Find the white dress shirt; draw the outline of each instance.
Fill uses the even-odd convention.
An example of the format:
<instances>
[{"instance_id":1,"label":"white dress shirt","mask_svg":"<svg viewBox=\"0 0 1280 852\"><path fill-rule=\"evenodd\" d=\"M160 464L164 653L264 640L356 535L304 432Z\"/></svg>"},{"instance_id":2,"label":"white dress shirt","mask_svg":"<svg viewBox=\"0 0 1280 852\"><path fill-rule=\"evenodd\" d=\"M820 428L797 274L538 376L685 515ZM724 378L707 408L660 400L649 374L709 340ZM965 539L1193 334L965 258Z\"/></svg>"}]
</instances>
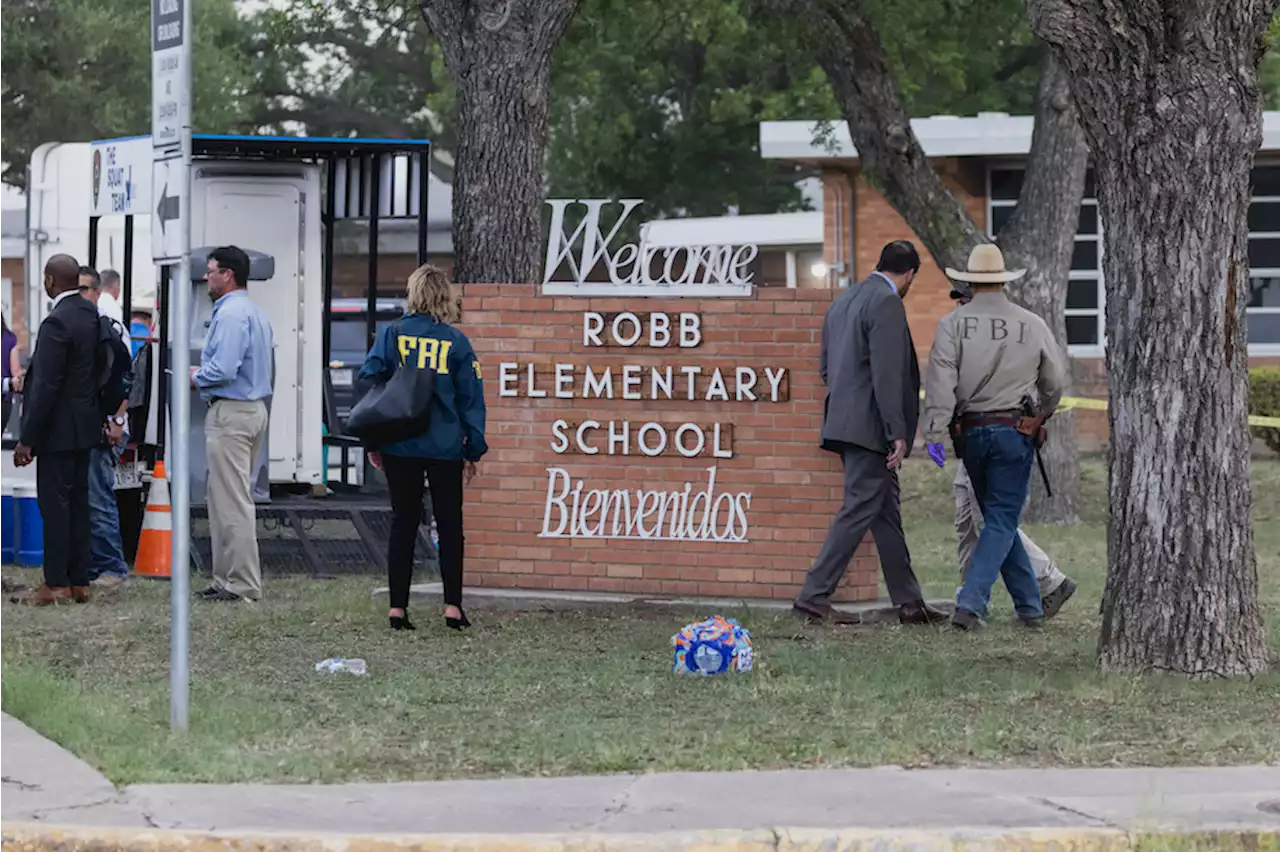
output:
<instances>
[{"instance_id":1,"label":"white dress shirt","mask_svg":"<svg viewBox=\"0 0 1280 852\"><path fill-rule=\"evenodd\" d=\"M126 348L131 348L131 338L123 320L122 306L116 298L108 293L102 292L98 298L97 306L100 316L105 316L115 321L121 325L121 337Z\"/></svg>"}]
</instances>

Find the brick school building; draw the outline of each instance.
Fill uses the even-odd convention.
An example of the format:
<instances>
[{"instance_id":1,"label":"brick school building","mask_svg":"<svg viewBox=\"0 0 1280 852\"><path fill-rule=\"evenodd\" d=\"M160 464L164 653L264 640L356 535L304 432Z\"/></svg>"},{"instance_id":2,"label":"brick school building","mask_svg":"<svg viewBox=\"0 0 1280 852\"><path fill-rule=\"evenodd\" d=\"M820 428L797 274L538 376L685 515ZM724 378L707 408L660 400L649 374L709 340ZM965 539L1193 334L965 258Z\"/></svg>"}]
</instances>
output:
<instances>
[{"instance_id":1,"label":"brick school building","mask_svg":"<svg viewBox=\"0 0 1280 852\"><path fill-rule=\"evenodd\" d=\"M922 366L926 363L938 319L953 308L945 275L904 220L863 175L845 123L835 123L829 139L819 139L815 122L785 121L760 124L761 156L810 166L820 173L823 187L823 249L827 275L801 280L801 286L834 288L863 279L874 269L882 245L896 239L912 239L922 251L924 266L905 304ZM994 237L1013 214L1020 190L1034 123L1032 117L983 112L975 117L938 116L911 120L914 132L944 182L976 223ZM1250 365L1280 364L1280 111L1264 112L1264 138L1253 173L1253 197L1248 217L1250 275L1253 289L1247 312ZM1106 297L1102 264L1106 228L1100 214L1093 177L1090 171L1079 217L1066 303L1067 333L1077 396L1107 399L1105 322ZM1078 411L1076 415L1082 449L1099 449L1108 441L1106 412Z\"/></svg>"}]
</instances>

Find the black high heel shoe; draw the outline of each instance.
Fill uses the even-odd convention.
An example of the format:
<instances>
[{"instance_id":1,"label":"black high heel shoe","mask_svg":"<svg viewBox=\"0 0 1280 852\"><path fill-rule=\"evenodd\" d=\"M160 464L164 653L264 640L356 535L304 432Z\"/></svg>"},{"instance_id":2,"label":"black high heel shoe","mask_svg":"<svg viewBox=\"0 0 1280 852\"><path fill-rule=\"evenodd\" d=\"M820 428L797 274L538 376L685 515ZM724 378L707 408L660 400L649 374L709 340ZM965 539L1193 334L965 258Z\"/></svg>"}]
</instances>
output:
<instances>
[{"instance_id":1,"label":"black high heel shoe","mask_svg":"<svg viewBox=\"0 0 1280 852\"><path fill-rule=\"evenodd\" d=\"M464 611L459 607L458 609L460 616L459 618L445 617L446 626L448 628L460 631L465 628L469 628L471 624Z\"/></svg>"},{"instance_id":2,"label":"black high heel shoe","mask_svg":"<svg viewBox=\"0 0 1280 852\"><path fill-rule=\"evenodd\" d=\"M394 630L416 630L416 627L410 622L407 613L401 617L393 616L389 616L390 627Z\"/></svg>"}]
</instances>

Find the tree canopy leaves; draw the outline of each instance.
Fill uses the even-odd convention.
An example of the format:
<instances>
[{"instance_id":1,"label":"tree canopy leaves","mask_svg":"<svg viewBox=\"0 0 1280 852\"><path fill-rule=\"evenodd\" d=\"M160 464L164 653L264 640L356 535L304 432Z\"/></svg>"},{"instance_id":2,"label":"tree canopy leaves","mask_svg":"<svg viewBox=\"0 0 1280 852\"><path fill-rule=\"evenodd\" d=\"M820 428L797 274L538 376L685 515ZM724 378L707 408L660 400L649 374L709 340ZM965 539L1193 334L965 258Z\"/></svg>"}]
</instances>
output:
<instances>
[{"instance_id":1,"label":"tree canopy leaves","mask_svg":"<svg viewBox=\"0 0 1280 852\"><path fill-rule=\"evenodd\" d=\"M85 141L149 133L151 76L150 43L150 4L129 0L6 0L0 12L5 39L2 63L3 180L21 186L32 150L44 143ZM197 129L230 132L251 129L250 115L256 96L256 68L249 24L238 15L234 0L201 0L195 6L194 37L196 61L193 100L193 121Z\"/></svg>"},{"instance_id":2,"label":"tree canopy leaves","mask_svg":"<svg viewBox=\"0 0 1280 852\"><path fill-rule=\"evenodd\" d=\"M822 71L800 34L754 15L753 0L674 5L653 0L584 0L555 58L546 175L550 194L563 197L642 197L649 215L719 215L731 209L746 213L798 209L803 202L795 183L802 170L759 158L759 121L839 118L839 111ZM309 132L429 136L437 145L437 170L447 173L456 140L456 99L437 46L412 3L387 4L378 0L290 0L273 13L276 42L311 56L306 75L290 72L290 84L272 87L268 94L291 105L268 110L263 117L301 121ZM1031 113L1040 61L1020 0L916 0L907 4L876 0L870 7L882 31L908 107L915 114L971 114L983 110ZM296 57L280 65L297 68Z\"/></svg>"}]
</instances>

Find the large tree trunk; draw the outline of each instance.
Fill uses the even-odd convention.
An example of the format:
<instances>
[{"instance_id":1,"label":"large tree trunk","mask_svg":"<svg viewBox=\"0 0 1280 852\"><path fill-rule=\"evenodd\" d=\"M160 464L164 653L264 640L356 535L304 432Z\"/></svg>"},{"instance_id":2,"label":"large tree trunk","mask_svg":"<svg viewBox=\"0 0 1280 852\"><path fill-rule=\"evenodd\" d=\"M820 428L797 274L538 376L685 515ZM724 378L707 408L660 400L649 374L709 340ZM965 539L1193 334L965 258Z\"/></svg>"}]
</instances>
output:
<instances>
[{"instance_id":1,"label":"large tree trunk","mask_svg":"<svg viewBox=\"0 0 1280 852\"><path fill-rule=\"evenodd\" d=\"M876 30L858 0L773 0L773 10L804 20L811 32L820 63L832 85L858 154L861 173L880 191L910 226L939 264L964 268L970 249L987 240L983 230L971 219L931 165L911 127L897 80Z\"/></svg>"},{"instance_id":2,"label":"large tree trunk","mask_svg":"<svg viewBox=\"0 0 1280 852\"><path fill-rule=\"evenodd\" d=\"M901 93L880 39L858 0L769 0L773 10L798 16L809 26L820 62L834 88L855 145L863 173L904 218L938 263L964 269L970 249L988 239L933 169L912 130ZM1010 294L1046 319L1065 351L1065 302L1072 246L1083 189L1087 152L1061 77L1047 63L1039 100L1033 145L1015 220L1009 223L1015 234L998 242L1009 251L1010 261L1029 268L1027 283ZM1041 522L1070 524L1078 521L1078 455L1074 418L1068 413L1054 419L1044 457L1053 482L1053 498L1048 498L1036 476L1028 517Z\"/></svg>"},{"instance_id":3,"label":"large tree trunk","mask_svg":"<svg viewBox=\"0 0 1280 852\"><path fill-rule=\"evenodd\" d=\"M550 72L554 51L580 0L424 0L420 9L442 46L447 66L457 86L459 111L456 162L453 190L454 279L460 283L477 282L500 283L540 281L541 215L544 198L543 161L547 132Z\"/></svg>"},{"instance_id":4,"label":"large tree trunk","mask_svg":"<svg viewBox=\"0 0 1280 852\"><path fill-rule=\"evenodd\" d=\"M1009 264L1029 270L1022 280L1006 286L1010 296L1046 321L1060 347L1064 363L1068 363L1065 306L1070 267L1088 163L1088 148L1071 96L1065 68L1046 49L1028 167L1015 214L997 238ZM1030 503L1024 519L1032 522L1074 524L1079 518L1079 456L1073 410L1057 414L1049 423L1047 442L1040 452L1052 490L1051 496L1038 473L1033 474Z\"/></svg>"},{"instance_id":5,"label":"large tree trunk","mask_svg":"<svg viewBox=\"0 0 1280 852\"><path fill-rule=\"evenodd\" d=\"M1106 228L1107 351L1111 420L1109 567L1099 648L1099 667L1109 671L1169 671L1200 676L1256 675L1266 669L1267 657L1251 531L1245 309L1249 296L1246 222L1251 167L1261 139L1260 97L1256 77L1259 41L1276 3L1254 0L1169 4L1152 0L1115 3L1105 0L1030 0L1031 24L1052 44L1067 68L1094 158L1101 212Z\"/></svg>"}]
</instances>

